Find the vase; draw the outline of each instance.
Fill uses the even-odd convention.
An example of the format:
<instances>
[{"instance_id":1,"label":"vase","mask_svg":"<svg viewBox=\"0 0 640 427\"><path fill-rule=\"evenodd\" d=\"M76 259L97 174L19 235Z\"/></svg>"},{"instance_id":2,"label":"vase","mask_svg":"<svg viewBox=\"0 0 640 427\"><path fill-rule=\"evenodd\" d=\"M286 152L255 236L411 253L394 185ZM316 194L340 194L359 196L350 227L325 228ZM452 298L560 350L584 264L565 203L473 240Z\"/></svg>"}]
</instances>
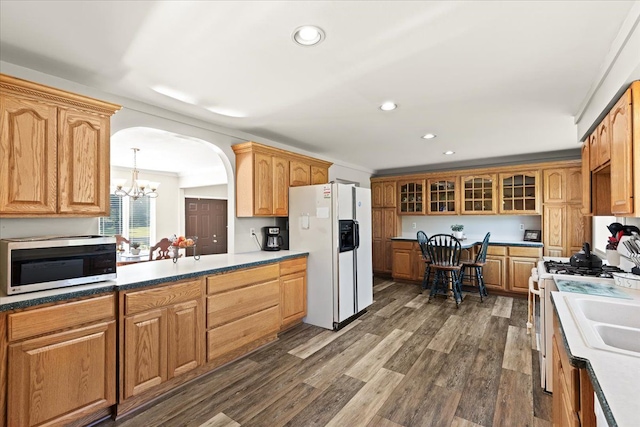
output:
<instances>
[{"instance_id":1,"label":"vase","mask_svg":"<svg viewBox=\"0 0 640 427\"><path fill-rule=\"evenodd\" d=\"M460 239L459 240L463 238L463 232L461 231L455 231L454 230L453 235L456 239Z\"/></svg>"},{"instance_id":2,"label":"vase","mask_svg":"<svg viewBox=\"0 0 640 427\"><path fill-rule=\"evenodd\" d=\"M608 264L612 266L618 266L620 263L620 255L618 251L617 250L607 249L606 252L606 259Z\"/></svg>"},{"instance_id":3,"label":"vase","mask_svg":"<svg viewBox=\"0 0 640 427\"><path fill-rule=\"evenodd\" d=\"M134 255L139 255L140 251L140 248L131 248L130 251L131 254Z\"/></svg>"}]
</instances>

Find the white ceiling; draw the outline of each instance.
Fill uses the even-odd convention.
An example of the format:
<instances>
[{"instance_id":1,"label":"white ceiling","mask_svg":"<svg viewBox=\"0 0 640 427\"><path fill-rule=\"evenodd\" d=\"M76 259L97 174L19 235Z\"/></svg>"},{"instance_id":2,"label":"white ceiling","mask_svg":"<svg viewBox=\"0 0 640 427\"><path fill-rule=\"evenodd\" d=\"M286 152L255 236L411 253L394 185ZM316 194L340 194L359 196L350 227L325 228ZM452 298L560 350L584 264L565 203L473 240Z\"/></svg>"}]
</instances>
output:
<instances>
[{"instance_id":1,"label":"white ceiling","mask_svg":"<svg viewBox=\"0 0 640 427\"><path fill-rule=\"evenodd\" d=\"M252 134L316 153L321 157L338 160L377 170L577 148L577 136L573 117L590 88L633 1L477 1L473 2L415 1L254 1L145 1L4 1L0 2L0 59ZM326 40L316 47L300 47L291 41L291 31L303 24L316 24L326 31ZM158 84L189 94L195 105L169 98L150 89ZM236 110L247 115L243 118L229 118L204 109L213 106ZM386 113L377 108L386 99L399 103L398 110ZM428 142L419 137L430 131L439 136ZM445 150L456 150L455 156L443 156Z\"/></svg>"}]
</instances>

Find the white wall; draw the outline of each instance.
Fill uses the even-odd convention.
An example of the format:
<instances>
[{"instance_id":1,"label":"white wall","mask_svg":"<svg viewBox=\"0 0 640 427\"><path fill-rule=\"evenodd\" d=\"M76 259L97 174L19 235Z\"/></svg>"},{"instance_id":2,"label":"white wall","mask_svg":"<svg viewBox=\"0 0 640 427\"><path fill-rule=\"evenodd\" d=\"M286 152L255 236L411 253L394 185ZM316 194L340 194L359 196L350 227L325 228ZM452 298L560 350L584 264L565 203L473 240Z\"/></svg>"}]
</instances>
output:
<instances>
[{"instance_id":1,"label":"white wall","mask_svg":"<svg viewBox=\"0 0 640 427\"><path fill-rule=\"evenodd\" d=\"M330 177L339 172L339 178L357 181L368 188L368 181L372 171L291 147L273 140L262 138L240 131L219 126L130 99L118 96L50 75L2 61L0 61L0 72L65 90L115 103L124 107L111 118L111 134L123 129L140 126L158 129L202 140L210 144L212 151L221 157L227 172L228 198L228 253L258 250L249 233L250 228L258 229L263 226L274 225L275 218L235 218L235 156L230 146L249 140L329 161L334 163L329 172ZM77 234L81 226L83 230L89 228L93 234L98 228L98 219L83 221L52 218L50 219L24 219L18 220L4 219L0 220L0 233L10 233L14 237L50 234L55 231L56 234Z\"/></svg>"},{"instance_id":2,"label":"white wall","mask_svg":"<svg viewBox=\"0 0 640 427\"><path fill-rule=\"evenodd\" d=\"M227 199L228 199L228 187L226 183L221 185L217 185L197 187L188 188L184 189L185 197L198 198Z\"/></svg>"},{"instance_id":3,"label":"white wall","mask_svg":"<svg viewBox=\"0 0 640 427\"><path fill-rule=\"evenodd\" d=\"M464 224L464 232L468 237L477 238L482 238L487 232L491 232L491 240L522 240L524 233L520 228L521 223L525 230L541 230L541 216L533 215L512 216L508 215L449 215L437 216L402 216L402 236L415 238L417 231L422 230L429 236L439 233L450 234L452 224ZM415 222L416 227L412 228Z\"/></svg>"}]
</instances>

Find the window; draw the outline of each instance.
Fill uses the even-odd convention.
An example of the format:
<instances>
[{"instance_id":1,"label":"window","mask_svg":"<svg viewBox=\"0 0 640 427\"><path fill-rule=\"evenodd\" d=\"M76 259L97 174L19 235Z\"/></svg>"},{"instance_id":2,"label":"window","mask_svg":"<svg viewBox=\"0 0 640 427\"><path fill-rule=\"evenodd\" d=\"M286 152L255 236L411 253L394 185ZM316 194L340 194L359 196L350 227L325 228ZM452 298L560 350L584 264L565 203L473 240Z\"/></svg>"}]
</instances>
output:
<instances>
[{"instance_id":1,"label":"window","mask_svg":"<svg viewBox=\"0 0 640 427\"><path fill-rule=\"evenodd\" d=\"M121 198L112 194L110 197L110 216L100 218L99 223L99 234L112 236L118 234L128 239L131 243L136 242L144 247L148 247L155 243L155 199L150 199L146 197L135 200L128 197Z\"/></svg>"}]
</instances>

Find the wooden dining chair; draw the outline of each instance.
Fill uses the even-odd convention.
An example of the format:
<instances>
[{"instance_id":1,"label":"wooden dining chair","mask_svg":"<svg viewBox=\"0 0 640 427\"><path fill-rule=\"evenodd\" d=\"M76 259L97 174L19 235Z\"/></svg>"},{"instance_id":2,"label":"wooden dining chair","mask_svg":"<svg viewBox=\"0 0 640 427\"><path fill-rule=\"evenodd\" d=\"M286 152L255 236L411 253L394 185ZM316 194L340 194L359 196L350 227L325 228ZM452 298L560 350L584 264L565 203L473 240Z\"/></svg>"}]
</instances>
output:
<instances>
[{"instance_id":1,"label":"wooden dining chair","mask_svg":"<svg viewBox=\"0 0 640 427\"><path fill-rule=\"evenodd\" d=\"M465 271L469 270L469 275L471 286L477 285L480 296L481 302L483 301L483 297L488 295L485 285L483 274L483 268L486 263L486 259L487 249L490 237L490 233L487 233L484 238L481 246L474 261L466 261L462 262L462 266L460 278L460 283L463 282Z\"/></svg>"},{"instance_id":2,"label":"wooden dining chair","mask_svg":"<svg viewBox=\"0 0 640 427\"><path fill-rule=\"evenodd\" d=\"M426 234L422 231L417 231L417 240L420 247L422 256L422 260L425 264L425 271L423 276L422 285L422 289L425 290L429 283L430 274L431 270L430 266L431 264L431 260L429 255L427 246L428 238Z\"/></svg>"},{"instance_id":3,"label":"wooden dining chair","mask_svg":"<svg viewBox=\"0 0 640 427\"><path fill-rule=\"evenodd\" d=\"M428 239L427 246L428 252L431 262L430 267L434 272L434 276L430 291L429 300L438 293L447 296L452 292L456 303L457 308L462 301L460 281L461 263L460 264L461 250L461 245L458 239L448 234L437 234Z\"/></svg>"},{"instance_id":4,"label":"wooden dining chair","mask_svg":"<svg viewBox=\"0 0 640 427\"><path fill-rule=\"evenodd\" d=\"M149 255L149 261L156 260L166 259L170 259L171 257L169 253L169 247L171 246L171 242L168 238L164 238L160 240L160 241L150 248Z\"/></svg>"}]
</instances>

